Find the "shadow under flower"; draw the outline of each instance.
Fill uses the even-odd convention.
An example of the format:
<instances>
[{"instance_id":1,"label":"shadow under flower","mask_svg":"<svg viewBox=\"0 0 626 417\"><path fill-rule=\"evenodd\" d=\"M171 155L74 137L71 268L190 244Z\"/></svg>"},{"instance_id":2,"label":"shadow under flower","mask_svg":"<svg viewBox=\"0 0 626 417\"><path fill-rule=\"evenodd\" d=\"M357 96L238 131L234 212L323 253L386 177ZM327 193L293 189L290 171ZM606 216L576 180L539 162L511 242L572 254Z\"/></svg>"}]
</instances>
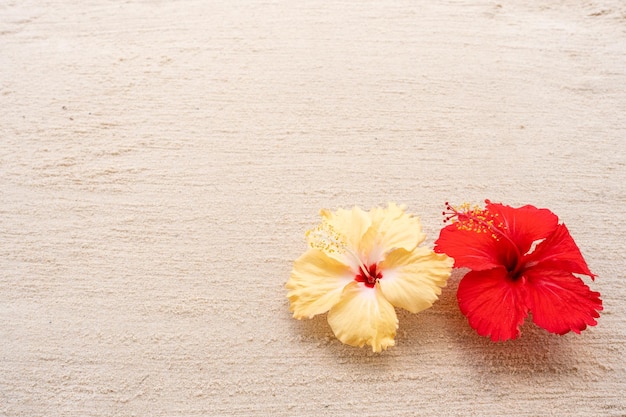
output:
<instances>
[{"instance_id":1,"label":"shadow under flower","mask_svg":"<svg viewBox=\"0 0 626 417\"><path fill-rule=\"evenodd\" d=\"M502 342L493 342L487 337L480 336L470 327L466 317L460 312L456 298L456 294L460 280L467 271L457 269L450 280L448 288L444 289L445 295L440 298L440 307L446 311L447 324L443 327L447 338L453 346L466 366L477 369L480 374L488 373L492 376L518 374L525 375L542 373L547 374L570 372L574 373L578 371L577 362L576 344L572 344L571 337L582 337L571 333L561 336L550 333L532 323L532 315L528 316L521 328L521 334L518 338Z\"/></svg>"},{"instance_id":2,"label":"shadow under flower","mask_svg":"<svg viewBox=\"0 0 626 417\"><path fill-rule=\"evenodd\" d=\"M328 356L338 363L351 363L366 367L359 370L365 372L370 364L379 371L387 365L391 366L395 358L411 356L464 368L478 377L488 375L492 377L516 375L571 373L578 372L577 348L581 345L572 342L571 338L584 336L569 334L562 336L552 334L534 324L530 315L522 327L522 335L517 339L504 342L494 342L477 334L459 309L456 297L459 282L467 270L455 269L439 299L431 308L417 314L398 309L399 328L395 339L396 345L380 353L374 353L368 345L360 348L342 344L334 335L327 321L327 313L303 320L290 320L294 341L303 345L308 350L323 350L322 356Z\"/></svg>"},{"instance_id":3,"label":"shadow under flower","mask_svg":"<svg viewBox=\"0 0 626 417\"><path fill-rule=\"evenodd\" d=\"M291 319L292 333L294 338L304 351L302 354L310 359L314 357L316 361L349 366L351 378L360 378L373 372L379 373L393 362L393 358L399 354L393 346L380 353L373 352L370 346L356 347L344 344L336 338L327 321L327 314L320 314L310 319L296 320Z\"/></svg>"}]
</instances>

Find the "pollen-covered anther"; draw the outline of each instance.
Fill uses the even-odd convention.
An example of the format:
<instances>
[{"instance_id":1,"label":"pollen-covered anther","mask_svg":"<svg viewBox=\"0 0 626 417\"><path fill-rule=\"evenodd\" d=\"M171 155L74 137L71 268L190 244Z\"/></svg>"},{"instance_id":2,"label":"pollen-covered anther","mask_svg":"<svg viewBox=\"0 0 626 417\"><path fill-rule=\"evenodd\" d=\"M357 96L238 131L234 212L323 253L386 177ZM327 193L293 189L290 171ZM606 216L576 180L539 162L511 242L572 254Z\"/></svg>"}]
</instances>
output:
<instances>
[{"instance_id":1,"label":"pollen-covered anther","mask_svg":"<svg viewBox=\"0 0 626 417\"><path fill-rule=\"evenodd\" d=\"M320 250L327 253L345 253L347 243L345 237L334 229L330 224L324 222L313 229L307 231L306 234L307 242L311 248Z\"/></svg>"},{"instance_id":2,"label":"pollen-covered anther","mask_svg":"<svg viewBox=\"0 0 626 417\"><path fill-rule=\"evenodd\" d=\"M499 221L497 213L493 213L477 205L473 206L466 202L457 207L455 207L446 202L446 211L443 212L444 217L444 223L450 222L454 223L459 230L463 230L472 231L478 233L490 233L493 238L499 240L498 232L504 225Z\"/></svg>"},{"instance_id":3,"label":"pollen-covered anther","mask_svg":"<svg viewBox=\"0 0 626 417\"><path fill-rule=\"evenodd\" d=\"M345 236L337 231L331 225L326 222L323 222L315 228L307 231L306 236L308 243L311 248L316 249L331 255L336 253L339 254L345 254L356 262L359 266L362 273L370 280L376 279L371 275L369 269L365 266L357 253L349 248Z\"/></svg>"}]
</instances>

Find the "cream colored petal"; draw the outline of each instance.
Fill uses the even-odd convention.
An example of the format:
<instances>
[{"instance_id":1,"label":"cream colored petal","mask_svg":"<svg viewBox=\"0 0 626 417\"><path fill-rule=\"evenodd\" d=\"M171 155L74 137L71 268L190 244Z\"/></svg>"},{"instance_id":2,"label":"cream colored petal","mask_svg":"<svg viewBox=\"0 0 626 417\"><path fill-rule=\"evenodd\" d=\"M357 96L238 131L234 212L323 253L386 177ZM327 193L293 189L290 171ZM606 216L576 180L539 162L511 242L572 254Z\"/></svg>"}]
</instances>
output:
<instances>
[{"instance_id":1,"label":"cream colored petal","mask_svg":"<svg viewBox=\"0 0 626 417\"><path fill-rule=\"evenodd\" d=\"M372 219L372 223L370 227L363 237L361 243L360 252L367 255L367 263L374 263L383 259L385 254L395 249L401 248L411 252L418 245L423 242L425 238L419 218L408 214L404 210L404 208L393 203L389 203L387 208L376 207L369 212Z\"/></svg>"},{"instance_id":2,"label":"cream colored petal","mask_svg":"<svg viewBox=\"0 0 626 417\"><path fill-rule=\"evenodd\" d=\"M437 300L441 290L446 284L451 272L453 260L444 254L437 254L425 247L420 247L411 252L401 249L391 252L379 266L383 277L378 281L383 295L394 306L403 308L411 312L416 313L430 307Z\"/></svg>"},{"instance_id":3,"label":"cream colored petal","mask_svg":"<svg viewBox=\"0 0 626 417\"><path fill-rule=\"evenodd\" d=\"M308 318L324 313L339 301L343 289L349 282L353 281L354 275L348 266L328 256L324 253L315 249L310 249L295 261L291 276L286 285L288 292L287 296L290 301L290 310L296 319Z\"/></svg>"},{"instance_id":4,"label":"cream colored petal","mask_svg":"<svg viewBox=\"0 0 626 417\"><path fill-rule=\"evenodd\" d=\"M371 346L374 352L379 352L395 344L394 339L398 325L398 320L394 308L382 295L379 287L370 288L353 281L344 288L340 301L331 308L328 314L328 321L336 337L342 342L349 345L361 347L366 344Z\"/></svg>"},{"instance_id":5,"label":"cream colored petal","mask_svg":"<svg viewBox=\"0 0 626 417\"><path fill-rule=\"evenodd\" d=\"M320 214L326 222L332 226L335 230L345 237L347 246L352 249L356 249L361 241L363 236L369 228L371 224L371 219L369 214L358 207L354 206L351 210L339 209L334 212L327 210L321 210Z\"/></svg>"}]
</instances>

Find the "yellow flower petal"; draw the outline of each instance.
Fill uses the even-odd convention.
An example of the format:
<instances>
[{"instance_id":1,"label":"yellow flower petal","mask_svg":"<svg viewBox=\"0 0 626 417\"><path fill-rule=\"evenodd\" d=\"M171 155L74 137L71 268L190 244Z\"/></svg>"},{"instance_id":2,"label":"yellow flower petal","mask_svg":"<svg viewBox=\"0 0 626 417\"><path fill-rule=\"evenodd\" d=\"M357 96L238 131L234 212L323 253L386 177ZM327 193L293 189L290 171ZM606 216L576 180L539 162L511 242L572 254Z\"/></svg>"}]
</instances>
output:
<instances>
[{"instance_id":1,"label":"yellow flower petal","mask_svg":"<svg viewBox=\"0 0 626 417\"><path fill-rule=\"evenodd\" d=\"M354 279L354 275L350 267L328 256L320 250L310 249L297 259L294 263L294 267L291 276L286 285L289 291L287 295L290 301L290 309L293 313L293 317L298 319L307 318L324 313L339 301L343 288Z\"/></svg>"},{"instance_id":2,"label":"yellow flower petal","mask_svg":"<svg viewBox=\"0 0 626 417\"><path fill-rule=\"evenodd\" d=\"M371 219L370 214L355 206L351 210L339 209L334 212L325 209L320 211L323 220L335 230L341 237L345 239L344 243L347 249L357 252L363 236L371 226ZM351 254L341 250L336 252L327 252L328 255L357 269L358 269L358 263Z\"/></svg>"},{"instance_id":3,"label":"yellow flower petal","mask_svg":"<svg viewBox=\"0 0 626 417\"><path fill-rule=\"evenodd\" d=\"M406 250L411 251L425 240L425 235L422 231L422 227L419 218L408 214L404 211L403 207L399 206L394 203L389 203L387 208L376 207L369 211L372 220L371 226L363 237L359 248L361 253L368 255L368 263L374 263L382 260L385 254L395 249L401 248Z\"/></svg>"},{"instance_id":4,"label":"yellow flower petal","mask_svg":"<svg viewBox=\"0 0 626 417\"><path fill-rule=\"evenodd\" d=\"M444 254L437 254L425 247L420 247L411 252L401 249L396 250L387 255L386 259L380 263L379 268L383 276L378 283L385 298L394 306L403 308L411 312L416 313L430 307L437 300L441 290L446 284L451 272L453 260Z\"/></svg>"},{"instance_id":5,"label":"yellow flower petal","mask_svg":"<svg viewBox=\"0 0 626 417\"><path fill-rule=\"evenodd\" d=\"M366 344L372 346L373 352L379 352L395 344L394 339L398 325L398 320L394 308L383 296L378 286L370 288L353 281L344 288L340 301L329 310L328 321L336 337L342 342L349 345L361 347Z\"/></svg>"}]
</instances>

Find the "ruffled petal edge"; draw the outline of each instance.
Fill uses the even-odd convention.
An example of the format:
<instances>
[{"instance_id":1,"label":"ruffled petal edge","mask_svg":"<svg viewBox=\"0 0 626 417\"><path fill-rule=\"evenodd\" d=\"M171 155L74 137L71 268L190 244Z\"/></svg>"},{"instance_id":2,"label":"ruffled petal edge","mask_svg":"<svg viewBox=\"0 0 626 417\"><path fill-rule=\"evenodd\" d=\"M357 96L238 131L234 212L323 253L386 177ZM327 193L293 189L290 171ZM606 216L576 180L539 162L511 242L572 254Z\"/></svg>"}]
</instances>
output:
<instances>
[{"instance_id":1,"label":"ruffled petal edge","mask_svg":"<svg viewBox=\"0 0 626 417\"><path fill-rule=\"evenodd\" d=\"M568 272L560 270L552 270L538 267L532 268L525 272L527 298L526 303L530 309L534 323L550 332L562 335L571 331L579 333L587 327L596 325L599 313L603 308L600 293L592 291L581 279Z\"/></svg>"},{"instance_id":2,"label":"ruffled petal edge","mask_svg":"<svg viewBox=\"0 0 626 417\"><path fill-rule=\"evenodd\" d=\"M324 252L314 249L310 249L295 260L293 269L290 278L286 284L288 291L287 296L290 302L290 309L295 319L309 318L326 312L339 301L344 287L353 280L353 274L350 267L328 256Z\"/></svg>"},{"instance_id":3,"label":"ruffled petal edge","mask_svg":"<svg viewBox=\"0 0 626 417\"><path fill-rule=\"evenodd\" d=\"M340 301L332 307L328 314L328 321L336 337L343 343L353 346L363 347L365 345L371 346L374 352L380 352L395 344L394 338L398 327L398 321L394 307L383 297L378 284L372 288L367 287L361 283L353 282L345 286Z\"/></svg>"},{"instance_id":4,"label":"ruffled petal edge","mask_svg":"<svg viewBox=\"0 0 626 417\"><path fill-rule=\"evenodd\" d=\"M413 313L427 309L436 301L441 293L441 288L446 286L452 268L453 260L444 254L437 254L427 248L418 248L410 252L403 249L392 251L379 266L383 275L379 282L382 293L389 302L395 306L403 308Z\"/></svg>"},{"instance_id":5,"label":"ruffled petal edge","mask_svg":"<svg viewBox=\"0 0 626 417\"><path fill-rule=\"evenodd\" d=\"M507 272L503 267L484 271L470 271L461 280L457 294L460 310L468 319L470 326L476 330L479 335L490 337L492 341L504 341L517 338L520 334L520 327L524 322L529 310L527 306L524 287L520 281L512 281L508 279Z\"/></svg>"}]
</instances>

